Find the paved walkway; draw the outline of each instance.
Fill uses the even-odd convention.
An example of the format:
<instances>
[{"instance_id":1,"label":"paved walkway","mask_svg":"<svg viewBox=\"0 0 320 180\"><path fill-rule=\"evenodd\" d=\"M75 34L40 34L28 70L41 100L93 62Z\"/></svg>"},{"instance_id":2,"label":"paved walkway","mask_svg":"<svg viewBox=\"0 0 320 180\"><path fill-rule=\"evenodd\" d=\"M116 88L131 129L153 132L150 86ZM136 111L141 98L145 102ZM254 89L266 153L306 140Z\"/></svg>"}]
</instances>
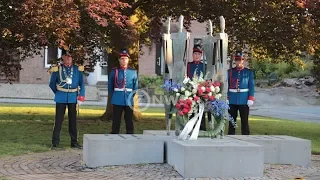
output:
<instances>
[{"instance_id":1,"label":"paved walkway","mask_svg":"<svg viewBox=\"0 0 320 180\"><path fill-rule=\"evenodd\" d=\"M69 180L73 179L82 180L98 180L102 179L127 180L134 180L138 179L149 180L161 179L165 180L179 179L183 179L172 167L166 164L145 164L137 165L115 166L107 166L109 167L91 169L85 167L82 161L82 151L78 150L67 150L63 151L51 151L44 153L38 153L14 157L10 157L0 158L0 179L17 180ZM320 180L320 155L312 156L312 167L307 168L291 165L273 165L265 164L265 174L263 178L224 178L226 180L230 179L235 180L254 179L258 180L271 179L282 179L305 178L309 180ZM209 178L197 178L197 180L204 180ZM223 178L216 178L216 180L223 180Z\"/></svg>"},{"instance_id":2,"label":"paved walkway","mask_svg":"<svg viewBox=\"0 0 320 180\"><path fill-rule=\"evenodd\" d=\"M256 115L261 116L278 118L283 119L287 119L291 120L300 121L311 122L320 123L320 106L301 106L297 107L291 106L287 106L285 107L267 107L269 108L263 107L253 107L251 111L250 110L250 115Z\"/></svg>"}]
</instances>

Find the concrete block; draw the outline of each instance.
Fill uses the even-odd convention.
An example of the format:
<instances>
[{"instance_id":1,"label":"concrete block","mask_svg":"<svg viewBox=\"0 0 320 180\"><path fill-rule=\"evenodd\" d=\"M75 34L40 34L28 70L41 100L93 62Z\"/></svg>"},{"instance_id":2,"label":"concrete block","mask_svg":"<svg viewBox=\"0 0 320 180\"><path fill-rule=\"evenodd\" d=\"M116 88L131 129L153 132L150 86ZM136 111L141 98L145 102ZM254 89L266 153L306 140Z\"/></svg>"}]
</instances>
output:
<instances>
[{"instance_id":1,"label":"concrete block","mask_svg":"<svg viewBox=\"0 0 320 180\"><path fill-rule=\"evenodd\" d=\"M175 132L174 130L170 131L170 136L167 135L167 131L165 130L143 130L143 134L146 135L151 135L156 136L161 139L164 140L164 162L167 162L169 165L171 162L171 157L172 153L170 152L171 148L168 146L170 146L173 139L177 139L179 137L175 136ZM211 138L205 137L200 137L198 138L204 138L209 139ZM224 139L230 139L230 138L225 136ZM204 131L199 131L202 132Z\"/></svg>"},{"instance_id":2,"label":"concrete block","mask_svg":"<svg viewBox=\"0 0 320 180\"><path fill-rule=\"evenodd\" d=\"M264 151L265 157L264 162L270 164L292 164L301 166L306 167L311 167L311 141L309 140L294 137L290 136L278 135L233 135L228 137L243 141L249 142L260 145L264 146Z\"/></svg>"},{"instance_id":3,"label":"concrete block","mask_svg":"<svg viewBox=\"0 0 320 180\"><path fill-rule=\"evenodd\" d=\"M167 133L167 131L165 130L143 130L143 134L146 135L155 135L164 136L168 136ZM175 131L173 130L170 131L170 136L172 137L176 137L175 135Z\"/></svg>"},{"instance_id":4,"label":"concrete block","mask_svg":"<svg viewBox=\"0 0 320 180\"><path fill-rule=\"evenodd\" d=\"M158 138L154 136L143 135L111 134L85 134L83 140L84 138L83 148L83 157L85 164L89 167L97 167L111 165L124 165L129 164L152 163L163 163L164 145L164 140Z\"/></svg>"},{"instance_id":5,"label":"concrete block","mask_svg":"<svg viewBox=\"0 0 320 180\"><path fill-rule=\"evenodd\" d=\"M168 152L169 148L167 147L169 146L171 141L176 138L176 137L173 130L170 134L170 136L167 135L165 130L143 130L143 135L151 136L155 136L153 137L158 138L164 141L164 162L165 162L169 163L170 157L169 159L170 152Z\"/></svg>"},{"instance_id":6,"label":"concrete block","mask_svg":"<svg viewBox=\"0 0 320 180\"><path fill-rule=\"evenodd\" d=\"M247 142L240 141L233 139L211 139L201 138L197 140L191 141L172 140L170 147L171 158L170 165L174 167L184 178L229 178L252 177L262 177L264 168L264 152L262 146Z\"/></svg>"}]
</instances>

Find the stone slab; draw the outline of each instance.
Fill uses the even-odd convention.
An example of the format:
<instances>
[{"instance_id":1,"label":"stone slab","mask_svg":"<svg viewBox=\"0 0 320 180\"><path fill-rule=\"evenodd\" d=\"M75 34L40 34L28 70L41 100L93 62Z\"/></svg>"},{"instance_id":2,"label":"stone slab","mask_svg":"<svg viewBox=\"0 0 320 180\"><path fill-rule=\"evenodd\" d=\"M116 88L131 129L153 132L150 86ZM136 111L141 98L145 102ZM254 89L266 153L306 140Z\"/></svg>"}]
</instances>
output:
<instances>
[{"instance_id":1,"label":"stone slab","mask_svg":"<svg viewBox=\"0 0 320 180\"><path fill-rule=\"evenodd\" d=\"M170 131L170 136L167 135L167 131L165 130L143 130L143 134L146 135L151 135L156 136L161 139L164 140L164 162L167 162L169 165L171 162L171 157L172 153L170 152L171 148L169 146L171 145L171 141L178 138L175 136L175 132L174 130ZM224 139L231 139L230 137L224 136ZM209 139L211 138L205 137L198 137L201 138L205 138ZM202 132L204 131L199 131Z\"/></svg>"},{"instance_id":2,"label":"stone slab","mask_svg":"<svg viewBox=\"0 0 320 180\"><path fill-rule=\"evenodd\" d=\"M167 131L165 130L143 130L143 134L152 135L150 134L155 135L168 136L167 133ZM175 131L173 130L170 131L170 136L175 137L176 137L175 135ZM205 132L201 130L199 134ZM201 136L200 138L202 138Z\"/></svg>"},{"instance_id":3,"label":"stone slab","mask_svg":"<svg viewBox=\"0 0 320 180\"><path fill-rule=\"evenodd\" d=\"M231 139L212 139L200 138L200 139L193 141L172 140L170 147L171 158L170 165L174 167L184 178L232 178L255 177L262 177L264 168L264 152L262 146L247 142Z\"/></svg>"},{"instance_id":4,"label":"stone slab","mask_svg":"<svg viewBox=\"0 0 320 180\"><path fill-rule=\"evenodd\" d=\"M143 134L146 135L155 135L164 136L168 136L167 133L167 131L165 130L143 130ZM175 131L173 130L170 131L170 136L172 137L176 137L175 135Z\"/></svg>"},{"instance_id":5,"label":"stone slab","mask_svg":"<svg viewBox=\"0 0 320 180\"><path fill-rule=\"evenodd\" d=\"M168 146L169 146L171 141L176 138L174 131L171 131L170 136L167 135L165 130L143 130L143 135L152 136L156 137L154 138L160 138L158 139L164 140L164 162L169 163L170 157L169 159L170 152L168 152Z\"/></svg>"},{"instance_id":6,"label":"stone slab","mask_svg":"<svg viewBox=\"0 0 320 180\"><path fill-rule=\"evenodd\" d=\"M290 136L280 135L233 135L228 137L243 141L250 142L256 144L262 145L264 148L264 152L265 156L264 162L270 164L292 164L307 167L311 167L311 141L309 140L294 137Z\"/></svg>"},{"instance_id":7,"label":"stone slab","mask_svg":"<svg viewBox=\"0 0 320 180\"><path fill-rule=\"evenodd\" d=\"M85 134L83 140L84 138L83 149L83 157L85 164L89 167L98 167L112 165L141 164L142 163L163 163L164 145L164 140L158 138L154 136L143 135L113 134Z\"/></svg>"}]
</instances>

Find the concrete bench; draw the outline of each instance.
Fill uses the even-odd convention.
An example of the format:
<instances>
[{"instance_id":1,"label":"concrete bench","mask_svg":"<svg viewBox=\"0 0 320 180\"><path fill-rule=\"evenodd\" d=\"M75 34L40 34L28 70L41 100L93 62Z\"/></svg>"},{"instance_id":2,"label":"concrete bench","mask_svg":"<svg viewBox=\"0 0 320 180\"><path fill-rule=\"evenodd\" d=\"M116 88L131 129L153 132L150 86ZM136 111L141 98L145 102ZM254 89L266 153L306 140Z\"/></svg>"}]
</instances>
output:
<instances>
[{"instance_id":1,"label":"concrete bench","mask_svg":"<svg viewBox=\"0 0 320 180\"><path fill-rule=\"evenodd\" d=\"M83 148L83 157L85 164L89 167L97 167L113 165L139 164L144 163L163 163L164 147L164 140L154 136L142 135L132 135L122 134L118 135L112 134L85 134L83 140L84 138Z\"/></svg>"},{"instance_id":2,"label":"concrete bench","mask_svg":"<svg viewBox=\"0 0 320 180\"><path fill-rule=\"evenodd\" d=\"M299 138L289 136L267 135L233 135L228 137L243 141L249 142L260 145L264 146L264 162L270 164L293 164L301 166L307 167L311 166L311 141Z\"/></svg>"},{"instance_id":3,"label":"concrete bench","mask_svg":"<svg viewBox=\"0 0 320 180\"><path fill-rule=\"evenodd\" d=\"M143 133L144 135L153 136L156 138L158 138L164 140L164 162L169 163L169 157L170 152L168 152L168 146L169 146L171 141L176 138L175 133L175 131L170 131L170 136L168 136L166 130L143 130Z\"/></svg>"},{"instance_id":4,"label":"concrete bench","mask_svg":"<svg viewBox=\"0 0 320 180\"><path fill-rule=\"evenodd\" d=\"M225 178L262 177L264 168L264 152L262 146L251 143L228 138L224 139L213 139L201 138L194 141L183 141L174 139L169 147L170 157L169 164L175 168L184 178Z\"/></svg>"}]
</instances>

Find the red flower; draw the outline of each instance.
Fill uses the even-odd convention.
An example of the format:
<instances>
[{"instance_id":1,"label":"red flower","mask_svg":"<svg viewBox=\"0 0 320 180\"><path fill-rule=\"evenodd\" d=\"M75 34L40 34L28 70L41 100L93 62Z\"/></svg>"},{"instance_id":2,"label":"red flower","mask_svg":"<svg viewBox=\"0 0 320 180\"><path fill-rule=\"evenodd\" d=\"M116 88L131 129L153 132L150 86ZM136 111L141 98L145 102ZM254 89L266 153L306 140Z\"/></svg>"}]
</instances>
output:
<instances>
[{"instance_id":1,"label":"red flower","mask_svg":"<svg viewBox=\"0 0 320 180\"><path fill-rule=\"evenodd\" d=\"M180 103L180 104L184 102L184 101L185 100L179 99L178 103Z\"/></svg>"},{"instance_id":2,"label":"red flower","mask_svg":"<svg viewBox=\"0 0 320 180\"><path fill-rule=\"evenodd\" d=\"M187 114L189 111L189 109L185 108L181 111L185 114Z\"/></svg>"},{"instance_id":3,"label":"red flower","mask_svg":"<svg viewBox=\"0 0 320 180\"><path fill-rule=\"evenodd\" d=\"M198 101L200 98L197 96L196 95L193 99L196 101Z\"/></svg>"},{"instance_id":4,"label":"red flower","mask_svg":"<svg viewBox=\"0 0 320 180\"><path fill-rule=\"evenodd\" d=\"M210 88L208 86L206 89L206 92L209 92L207 93L211 92Z\"/></svg>"},{"instance_id":5,"label":"red flower","mask_svg":"<svg viewBox=\"0 0 320 180\"><path fill-rule=\"evenodd\" d=\"M215 98L215 96L211 96L209 97L210 101L213 101Z\"/></svg>"},{"instance_id":6,"label":"red flower","mask_svg":"<svg viewBox=\"0 0 320 180\"><path fill-rule=\"evenodd\" d=\"M210 98L209 97L206 93L203 97L206 99Z\"/></svg>"},{"instance_id":7,"label":"red flower","mask_svg":"<svg viewBox=\"0 0 320 180\"><path fill-rule=\"evenodd\" d=\"M181 107L181 106L178 102L176 105L177 110L178 109L182 108Z\"/></svg>"},{"instance_id":8,"label":"red flower","mask_svg":"<svg viewBox=\"0 0 320 180\"><path fill-rule=\"evenodd\" d=\"M187 105L191 105L192 103L193 102L189 99L187 99L186 102Z\"/></svg>"},{"instance_id":9,"label":"red flower","mask_svg":"<svg viewBox=\"0 0 320 180\"><path fill-rule=\"evenodd\" d=\"M200 89L198 89L197 93L199 94L197 95L202 95L203 91Z\"/></svg>"},{"instance_id":10,"label":"red flower","mask_svg":"<svg viewBox=\"0 0 320 180\"><path fill-rule=\"evenodd\" d=\"M184 115L182 111L178 111L178 113L181 117L182 116Z\"/></svg>"},{"instance_id":11,"label":"red flower","mask_svg":"<svg viewBox=\"0 0 320 180\"><path fill-rule=\"evenodd\" d=\"M217 86L220 87L221 83L220 82L216 82L215 85L216 88Z\"/></svg>"}]
</instances>

